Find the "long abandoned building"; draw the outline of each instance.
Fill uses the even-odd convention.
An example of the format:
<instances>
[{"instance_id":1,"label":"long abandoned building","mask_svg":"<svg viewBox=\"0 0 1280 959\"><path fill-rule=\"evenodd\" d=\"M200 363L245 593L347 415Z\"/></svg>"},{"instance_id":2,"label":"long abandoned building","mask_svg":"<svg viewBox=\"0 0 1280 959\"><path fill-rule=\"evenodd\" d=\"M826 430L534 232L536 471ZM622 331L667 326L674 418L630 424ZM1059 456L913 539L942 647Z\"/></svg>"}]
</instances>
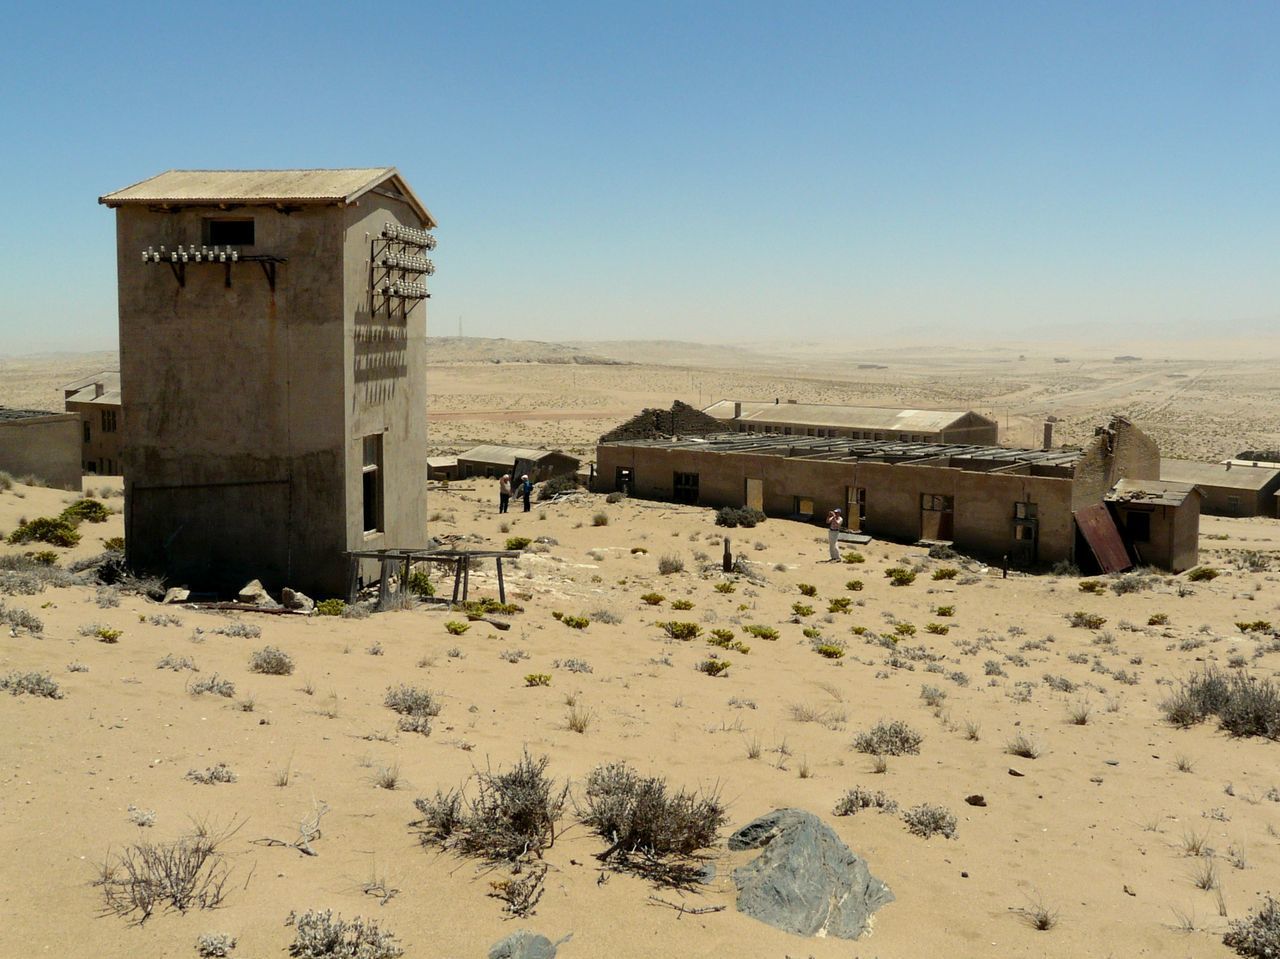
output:
<instances>
[{"instance_id":1,"label":"long abandoned building","mask_svg":"<svg viewBox=\"0 0 1280 959\"><path fill-rule=\"evenodd\" d=\"M1033 450L974 445L726 433L704 437L628 440L601 443L597 449L597 491L624 490L634 496L719 507L751 507L773 516L821 519L831 508L842 508L849 528L896 541L948 541L964 552L1026 568L1073 560L1084 568L1117 566L1115 555L1101 556L1107 545L1122 542L1129 561L1180 571L1196 563L1199 495L1187 495L1175 504L1155 490L1144 504L1141 484L1160 481L1160 454L1155 442L1130 422L1117 416L1082 450ZM1130 481L1123 501L1109 508L1105 499L1122 479ZM1146 522L1127 519L1129 513L1146 515ZM1091 522L1076 522L1087 513Z\"/></svg>"},{"instance_id":2,"label":"long abandoned building","mask_svg":"<svg viewBox=\"0 0 1280 959\"><path fill-rule=\"evenodd\" d=\"M846 438L863 440L926 443L995 445L998 441L998 425L994 420L971 411L896 408L798 403L793 400L771 402L722 400L706 408L703 412L724 423L723 430L749 433Z\"/></svg>"}]
</instances>

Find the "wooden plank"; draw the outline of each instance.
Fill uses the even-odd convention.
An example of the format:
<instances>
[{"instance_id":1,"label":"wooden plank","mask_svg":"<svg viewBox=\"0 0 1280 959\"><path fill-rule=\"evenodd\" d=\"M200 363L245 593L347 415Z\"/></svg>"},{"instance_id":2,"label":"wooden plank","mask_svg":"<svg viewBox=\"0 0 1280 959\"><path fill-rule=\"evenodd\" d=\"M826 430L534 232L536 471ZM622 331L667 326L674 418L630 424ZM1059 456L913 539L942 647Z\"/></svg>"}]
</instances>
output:
<instances>
[{"instance_id":1,"label":"wooden plank","mask_svg":"<svg viewBox=\"0 0 1280 959\"><path fill-rule=\"evenodd\" d=\"M1077 525L1094 555L1102 571L1106 573L1121 572L1130 568L1132 564L1127 550L1110 512L1104 503L1095 503L1073 513Z\"/></svg>"}]
</instances>

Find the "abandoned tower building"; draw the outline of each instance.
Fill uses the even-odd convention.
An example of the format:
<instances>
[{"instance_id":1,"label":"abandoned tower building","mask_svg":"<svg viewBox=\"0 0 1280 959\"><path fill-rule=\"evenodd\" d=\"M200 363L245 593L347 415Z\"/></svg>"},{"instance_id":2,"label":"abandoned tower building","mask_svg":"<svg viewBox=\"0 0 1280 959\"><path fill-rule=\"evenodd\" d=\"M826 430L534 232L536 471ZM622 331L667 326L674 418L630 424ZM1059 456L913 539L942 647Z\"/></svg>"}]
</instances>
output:
<instances>
[{"instance_id":1,"label":"abandoned tower building","mask_svg":"<svg viewBox=\"0 0 1280 959\"><path fill-rule=\"evenodd\" d=\"M636 496L721 507L751 507L774 516L821 519L831 508L842 508L849 528L896 541L946 541L964 552L1026 568L1068 561L1111 570L1138 563L1179 571L1196 564L1200 493L1190 486L1177 491L1160 482L1160 455L1156 444L1131 422L1117 416L1082 450L1025 450L982 445L729 433L703 437L628 439L600 443L597 449L597 491L624 490Z\"/></svg>"},{"instance_id":2,"label":"abandoned tower building","mask_svg":"<svg viewBox=\"0 0 1280 959\"><path fill-rule=\"evenodd\" d=\"M288 586L320 595L345 595L349 586L347 550L418 546L426 540L425 303L435 220L395 168L315 170L169 171L99 198L116 212L126 548L130 566L164 574L171 583L225 590L257 577L269 588Z\"/></svg>"}]
</instances>

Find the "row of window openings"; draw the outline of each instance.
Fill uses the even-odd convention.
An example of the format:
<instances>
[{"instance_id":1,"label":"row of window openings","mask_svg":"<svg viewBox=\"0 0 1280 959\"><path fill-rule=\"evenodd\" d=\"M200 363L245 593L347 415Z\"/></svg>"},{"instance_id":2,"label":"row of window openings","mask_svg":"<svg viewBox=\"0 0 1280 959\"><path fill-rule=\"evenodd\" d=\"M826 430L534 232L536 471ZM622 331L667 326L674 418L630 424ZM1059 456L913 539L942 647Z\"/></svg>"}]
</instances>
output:
<instances>
[{"instance_id":1,"label":"row of window openings","mask_svg":"<svg viewBox=\"0 0 1280 959\"><path fill-rule=\"evenodd\" d=\"M807 428L802 432L794 433L794 435L804 435L821 438L843 438L879 441L896 441L921 443L934 441L935 437L928 437L922 434L887 434L883 432L829 429L825 428ZM739 430L750 433L769 433L777 431L750 424L742 424ZM783 427L782 431L783 435L793 435L792 427Z\"/></svg>"},{"instance_id":2,"label":"row of window openings","mask_svg":"<svg viewBox=\"0 0 1280 959\"><path fill-rule=\"evenodd\" d=\"M84 471L90 473L101 475L118 475L118 470L117 468L120 464L110 458L99 461L90 460L84 462ZM99 474L99 466L103 467Z\"/></svg>"},{"instance_id":3,"label":"row of window openings","mask_svg":"<svg viewBox=\"0 0 1280 959\"><path fill-rule=\"evenodd\" d=\"M117 432L117 411L112 411L104 410L100 412L100 419L101 431L105 433ZM91 423L86 419L83 423L83 441L88 444L91 440Z\"/></svg>"}]
</instances>

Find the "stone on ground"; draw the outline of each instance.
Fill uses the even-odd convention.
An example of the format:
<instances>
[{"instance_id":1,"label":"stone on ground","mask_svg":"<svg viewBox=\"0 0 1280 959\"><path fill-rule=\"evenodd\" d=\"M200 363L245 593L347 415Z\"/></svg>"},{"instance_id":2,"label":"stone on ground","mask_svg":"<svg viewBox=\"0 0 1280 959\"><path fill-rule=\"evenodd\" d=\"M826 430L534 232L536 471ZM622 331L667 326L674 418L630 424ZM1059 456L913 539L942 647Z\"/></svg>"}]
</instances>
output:
<instances>
[{"instance_id":1,"label":"stone on ground","mask_svg":"<svg viewBox=\"0 0 1280 959\"><path fill-rule=\"evenodd\" d=\"M841 841L832 829L811 813L796 809L780 809L752 821L729 838L729 850L764 849L759 857L732 873L738 889L737 908L745 914L790 933L807 936L830 936L854 940L869 928L873 912L895 899L886 884L870 874L866 862Z\"/></svg>"},{"instance_id":2,"label":"stone on ground","mask_svg":"<svg viewBox=\"0 0 1280 959\"><path fill-rule=\"evenodd\" d=\"M488 952L488 959L554 959L557 954L557 946L544 936L525 930L520 930L494 944Z\"/></svg>"}]
</instances>

